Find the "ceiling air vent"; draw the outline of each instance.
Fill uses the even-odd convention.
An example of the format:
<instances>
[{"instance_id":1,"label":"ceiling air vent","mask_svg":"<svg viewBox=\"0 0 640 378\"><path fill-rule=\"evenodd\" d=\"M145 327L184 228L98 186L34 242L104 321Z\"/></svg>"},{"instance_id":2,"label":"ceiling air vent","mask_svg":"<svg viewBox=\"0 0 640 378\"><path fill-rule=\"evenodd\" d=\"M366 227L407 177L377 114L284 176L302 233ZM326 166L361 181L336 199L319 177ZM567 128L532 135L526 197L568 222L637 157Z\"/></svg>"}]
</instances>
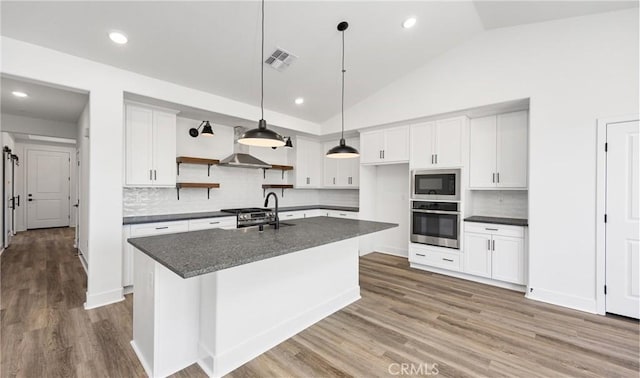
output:
<instances>
[{"instance_id":1,"label":"ceiling air vent","mask_svg":"<svg viewBox=\"0 0 640 378\"><path fill-rule=\"evenodd\" d=\"M278 71L282 72L292 64L298 57L280 48L277 48L264 62Z\"/></svg>"}]
</instances>

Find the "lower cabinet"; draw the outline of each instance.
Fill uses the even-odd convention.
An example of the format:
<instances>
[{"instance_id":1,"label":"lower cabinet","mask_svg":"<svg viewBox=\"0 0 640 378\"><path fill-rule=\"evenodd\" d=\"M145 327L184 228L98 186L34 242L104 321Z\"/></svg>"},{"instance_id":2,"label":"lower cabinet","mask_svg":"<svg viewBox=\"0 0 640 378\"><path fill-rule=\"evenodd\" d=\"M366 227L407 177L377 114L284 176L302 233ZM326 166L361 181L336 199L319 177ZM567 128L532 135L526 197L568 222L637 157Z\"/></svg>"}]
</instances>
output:
<instances>
[{"instance_id":1,"label":"lower cabinet","mask_svg":"<svg viewBox=\"0 0 640 378\"><path fill-rule=\"evenodd\" d=\"M502 226L491 224L474 223L473 225L467 222L464 239L464 272L473 275L521 285L526 284L525 269L525 250L524 231L523 227L513 226Z\"/></svg>"},{"instance_id":2,"label":"lower cabinet","mask_svg":"<svg viewBox=\"0 0 640 378\"><path fill-rule=\"evenodd\" d=\"M217 217L213 218L193 219L188 221L188 231L193 231L219 228L226 229L235 229L237 225L237 219L234 215L230 217Z\"/></svg>"},{"instance_id":3,"label":"lower cabinet","mask_svg":"<svg viewBox=\"0 0 640 378\"><path fill-rule=\"evenodd\" d=\"M283 212L279 213L279 217L280 221L284 221L297 219L301 219L306 217L306 212L304 211L286 211L288 212Z\"/></svg>"},{"instance_id":4,"label":"lower cabinet","mask_svg":"<svg viewBox=\"0 0 640 378\"><path fill-rule=\"evenodd\" d=\"M357 219L359 218L359 214L356 212L347 211L327 210L327 216L332 217L338 218Z\"/></svg>"},{"instance_id":5,"label":"lower cabinet","mask_svg":"<svg viewBox=\"0 0 640 378\"><path fill-rule=\"evenodd\" d=\"M462 271L462 263L461 254L459 250L440 247L422 245L422 244L411 243L409 247L409 262L413 264L423 265L436 267L454 271Z\"/></svg>"}]
</instances>

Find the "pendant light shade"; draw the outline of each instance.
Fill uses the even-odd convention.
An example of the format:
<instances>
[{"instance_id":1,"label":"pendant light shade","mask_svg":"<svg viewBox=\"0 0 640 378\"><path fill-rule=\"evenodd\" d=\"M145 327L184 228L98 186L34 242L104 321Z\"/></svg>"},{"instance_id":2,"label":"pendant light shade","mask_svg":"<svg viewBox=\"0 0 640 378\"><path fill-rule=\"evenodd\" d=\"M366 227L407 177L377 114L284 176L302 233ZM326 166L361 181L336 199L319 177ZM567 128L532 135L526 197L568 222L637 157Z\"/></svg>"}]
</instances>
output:
<instances>
[{"instance_id":1,"label":"pendant light shade","mask_svg":"<svg viewBox=\"0 0 640 378\"><path fill-rule=\"evenodd\" d=\"M262 0L261 9L261 54L260 58L261 72L261 118L258 123L258 128L249 130L242 135L238 140L239 143L246 145L264 147L280 147L286 145L283 137L277 133L267 128L266 120L264 120L264 64L263 60L264 56L264 0Z\"/></svg>"},{"instance_id":2,"label":"pendant light shade","mask_svg":"<svg viewBox=\"0 0 640 378\"><path fill-rule=\"evenodd\" d=\"M344 67L344 60L345 53L344 32L348 27L348 23L344 21L338 24L337 28L342 34L342 95L341 118L341 137L338 145L330 149L325 155L329 158L355 158L360 155L357 149L347 145L344 136L344 76L346 71Z\"/></svg>"},{"instance_id":3,"label":"pendant light shade","mask_svg":"<svg viewBox=\"0 0 640 378\"><path fill-rule=\"evenodd\" d=\"M291 137L287 137L287 139L284 147L287 148L293 148L293 143L292 145Z\"/></svg>"}]
</instances>

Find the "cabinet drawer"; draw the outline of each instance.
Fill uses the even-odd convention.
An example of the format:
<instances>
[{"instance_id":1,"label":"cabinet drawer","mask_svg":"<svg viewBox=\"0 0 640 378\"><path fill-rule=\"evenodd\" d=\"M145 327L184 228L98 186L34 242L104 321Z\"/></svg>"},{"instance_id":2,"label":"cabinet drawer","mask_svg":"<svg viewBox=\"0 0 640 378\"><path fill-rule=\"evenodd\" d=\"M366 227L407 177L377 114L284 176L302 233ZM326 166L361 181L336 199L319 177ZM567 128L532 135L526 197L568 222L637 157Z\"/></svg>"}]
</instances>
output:
<instances>
[{"instance_id":1,"label":"cabinet drawer","mask_svg":"<svg viewBox=\"0 0 640 378\"><path fill-rule=\"evenodd\" d=\"M178 221L174 222L162 222L131 225L131 237L140 237L154 235L184 232L188 231L188 221Z\"/></svg>"},{"instance_id":2,"label":"cabinet drawer","mask_svg":"<svg viewBox=\"0 0 640 378\"><path fill-rule=\"evenodd\" d=\"M231 229L236 228L236 217L216 217L214 218L208 218L189 220L188 230L193 231L211 229L221 228L226 229Z\"/></svg>"},{"instance_id":3,"label":"cabinet drawer","mask_svg":"<svg viewBox=\"0 0 640 378\"><path fill-rule=\"evenodd\" d=\"M521 238L524 238L524 227L519 226L503 225L486 223L466 222L465 221L464 226L465 232L469 232L487 234L505 236Z\"/></svg>"},{"instance_id":4,"label":"cabinet drawer","mask_svg":"<svg viewBox=\"0 0 640 378\"><path fill-rule=\"evenodd\" d=\"M309 210L304 212L304 217L306 218L323 216L327 216L327 212L326 210L316 209L314 210Z\"/></svg>"},{"instance_id":5,"label":"cabinet drawer","mask_svg":"<svg viewBox=\"0 0 640 378\"><path fill-rule=\"evenodd\" d=\"M327 216L332 217L341 218L354 219L358 219L358 213L354 212L344 211L328 210L327 212Z\"/></svg>"},{"instance_id":6,"label":"cabinet drawer","mask_svg":"<svg viewBox=\"0 0 640 378\"><path fill-rule=\"evenodd\" d=\"M461 260L459 252L446 252L426 250L410 250L409 255L409 260L414 263L433 266L450 270L461 271Z\"/></svg>"},{"instance_id":7,"label":"cabinet drawer","mask_svg":"<svg viewBox=\"0 0 640 378\"><path fill-rule=\"evenodd\" d=\"M290 211L288 212L283 212L279 214L279 218L281 222L282 221L297 219L300 219L305 217L305 212L303 211Z\"/></svg>"}]
</instances>

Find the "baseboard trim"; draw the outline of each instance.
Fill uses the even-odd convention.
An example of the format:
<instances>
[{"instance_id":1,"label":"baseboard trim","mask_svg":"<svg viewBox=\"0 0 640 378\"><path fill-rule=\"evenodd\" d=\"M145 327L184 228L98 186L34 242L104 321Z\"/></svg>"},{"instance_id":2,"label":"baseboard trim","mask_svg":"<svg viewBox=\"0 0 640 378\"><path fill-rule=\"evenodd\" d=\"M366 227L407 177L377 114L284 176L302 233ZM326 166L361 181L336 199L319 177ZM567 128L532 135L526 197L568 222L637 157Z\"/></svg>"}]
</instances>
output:
<instances>
[{"instance_id":1,"label":"baseboard trim","mask_svg":"<svg viewBox=\"0 0 640 378\"><path fill-rule=\"evenodd\" d=\"M410 262L410 267L416 269L427 271L440 274L454 277L466 280L480 283L503 288L516 291L523 292L523 294L526 290L526 287L522 285L499 281L482 277L475 276L471 275L461 272L454 271L418 264Z\"/></svg>"},{"instance_id":2,"label":"baseboard trim","mask_svg":"<svg viewBox=\"0 0 640 378\"><path fill-rule=\"evenodd\" d=\"M407 258L408 256L408 249L404 248L399 248L387 246L379 246L381 247L377 247L371 252L376 252L394 256L402 257Z\"/></svg>"},{"instance_id":3,"label":"baseboard trim","mask_svg":"<svg viewBox=\"0 0 640 378\"><path fill-rule=\"evenodd\" d=\"M87 291L86 301L84 304L85 311L86 310L92 309L119 302L124 300L123 292L122 288L112 290L95 294L91 294Z\"/></svg>"},{"instance_id":4,"label":"baseboard trim","mask_svg":"<svg viewBox=\"0 0 640 378\"><path fill-rule=\"evenodd\" d=\"M577 310L589 313L597 314L596 298L587 298L574 296L554 291L536 288L532 288L525 296L529 299L534 300L560 306Z\"/></svg>"},{"instance_id":5,"label":"baseboard trim","mask_svg":"<svg viewBox=\"0 0 640 378\"><path fill-rule=\"evenodd\" d=\"M329 300L297 316L284 321L278 325L257 335L238 346L216 356L207 356L210 362L212 357L212 366L204 366L203 368L211 377L221 377L300 332L321 320L336 312L361 298L360 295L360 287L356 286ZM206 364L201 357L198 362L201 366ZM201 350L206 350L203 345Z\"/></svg>"},{"instance_id":6,"label":"baseboard trim","mask_svg":"<svg viewBox=\"0 0 640 378\"><path fill-rule=\"evenodd\" d=\"M130 343L130 344L135 353L144 369L147 376L152 377L153 377L152 370L148 363L137 346L134 340L133 339Z\"/></svg>"}]
</instances>

